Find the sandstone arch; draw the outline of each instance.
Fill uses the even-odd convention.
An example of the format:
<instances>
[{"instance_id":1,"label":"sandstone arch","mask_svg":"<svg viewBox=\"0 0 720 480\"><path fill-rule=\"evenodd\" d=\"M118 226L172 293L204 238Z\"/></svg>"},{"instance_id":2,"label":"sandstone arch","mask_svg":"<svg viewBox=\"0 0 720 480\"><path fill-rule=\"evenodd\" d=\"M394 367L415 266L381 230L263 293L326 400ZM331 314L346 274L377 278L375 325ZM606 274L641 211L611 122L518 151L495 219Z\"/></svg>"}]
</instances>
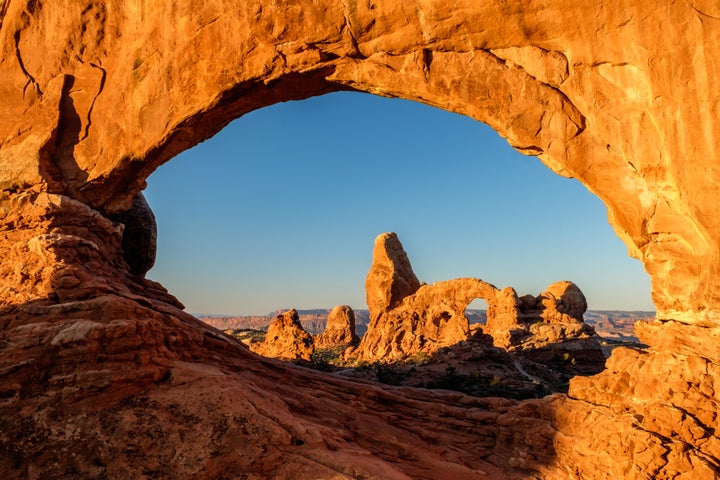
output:
<instances>
[{"instance_id":1,"label":"sandstone arch","mask_svg":"<svg viewBox=\"0 0 720 480\"><path fill-rule=\"evenodd\" d=\"M711 1L587 2L580 6L557 0L490 1L444 1L357 2L301 0L202 3L68 0L56 9L38 0L6 0L0 3L0 180L4 255L0 267L2 406L4 452L16 460L4 470L43 468L58 477L52 453L39 454L37 437L61 451L68 445L42 426L83 417L82 433L117 453L100 418L134 433L112 410L153 412L140 404L121 406L118 392L142 392L170 416L173 392L241 390L250 404L264 398L284 414L246 419L278 440L278 449L319 475L324 465L336 465L348 442L341 427L314 422L324 409L277 400L284 390L276 384L263 384L273 395L242 391L242 368L257 381L269 370L239 347L187 317L163 288L129 272L122 251L122 227L104 216L125 210L156 166L215 133L237 116L269 104L348 88L425 102L487 122L521 151L538 155L554 172L578 178L607 204L611 225L651 276L659 321L638 332L653 347L649 352L617 351L603 375L574 381L569 395L515 406L483 403L488 416L474 415L475 434L460 433L451 419L467 415L461 404L440 396L400 400L405 415L413 416L412 402L441 402L446 411L430 418L451 456L432 448L427 459L407 460L400 468L383 461L400 456L408 445L423 445L423 430L408 424L373 464L353 449L350 462L369 475L391 478L432 471L450 463L461 473L477 467L492 473L534 470L554 478L578 474L588 478L599 471L628 478L689 472L697 479L720 473L717 421L718 307L720 301L718 196L714 194L720 173L717 155L720 10ZM98 446L95 460L74 460L72 468L87 475L93 467L131 476L131 466L104 460ZM230 472L242 462L226 448L213 461L214 472ZM346 390L310 375L307 382L331 393L322 402L326 409ZM491 445L469 453L461 446L476 442L479 434ZM46 414L58 397L68 408L56 418ZM373 418L345 410L346 417L381 423L382 409ZM272 465L272 456L257 454L254 465ZM234 387L222 387L219 378L231 371ZM204 408L188 400L179 407L199 412ZM196 472L190 459L176 473ZM278 378L294 375L272 364ZM355 396L389 395L355 389ZM20 446L38 455L33 459L14 449ZM366 429L357 442L370 449ZM332 449L323 450L322 437L331 438ZM686 369L673 368L682 354ZM496 420L508 415L515 420L498 425ZM156 446L152 457L166 461ZM592 425L596 436L581 433ZM228 407L218 395L213 404ZM90 359L104 359L99 369Z\"/></svg>"},{"instance_id":2,"label":"sandstone arch","mask_svg":"<svg viewBox=\"0 0 720 480\"><path fill-rule=\"evenodd\" d=\"M536 154L555 172L576 177L607 204L612 225L634 256L641 258L652 278L654 300L662 316L692 323L714 318L718 293L716 276L718 227L714 202L701 192L711 191L716 173L714 129L708 122L717 107L712 100L717 74L711 51L703 47L718 40L710 7L694 9L686 2L667 8L663 1L627 6L617 13L611 4L568 7L558 0L488 4L403 1L399 3L286 1L264 4L258 0L239 7L230 1L209 2L201 8L169 2L147 6L142 2L68 2L62 15L36 1L6 1L2 25L2 93L6 110L0 129L4 187L9 189L39 184L109 212L126 207L152 170L179 152L211 136L236 116L271 103L348 88L421 101L486 121L521 151ZM674 81L689 51L694 57L691 85ZM690 174L680 159L691 154L700 177ZM661 23L670 31L658 39L652 29ZM678 28L666 18L686 18L688 25Z\"/></svg>"}]
</instances>

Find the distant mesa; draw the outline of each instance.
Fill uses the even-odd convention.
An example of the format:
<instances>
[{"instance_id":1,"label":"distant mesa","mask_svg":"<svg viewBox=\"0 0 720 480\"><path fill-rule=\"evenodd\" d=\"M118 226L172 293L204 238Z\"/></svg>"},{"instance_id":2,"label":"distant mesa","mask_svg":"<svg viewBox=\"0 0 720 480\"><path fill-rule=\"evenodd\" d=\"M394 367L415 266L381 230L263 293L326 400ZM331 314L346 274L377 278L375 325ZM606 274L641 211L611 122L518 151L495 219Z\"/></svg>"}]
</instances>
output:
<instances>
[{"instance_id":1,"label":"distant mesa","mask_svg":"<svg viewBox=\"0 0 720 480\"><path fill-rule=\"evenodd\" d=\"M265 331L278 315L286 311L286 309L281 309L266 315L242 316L224 316L198 315L198 318L204 322L220 330L260 330ZM306 332L315 335L322 333L325 329L331 309L319 309L297 310L300 322ZM355 331L358 336L362 336L366 331L369 320L369 312L366 310L354 310L355 327Z\"/></svg>"}]
</instances>

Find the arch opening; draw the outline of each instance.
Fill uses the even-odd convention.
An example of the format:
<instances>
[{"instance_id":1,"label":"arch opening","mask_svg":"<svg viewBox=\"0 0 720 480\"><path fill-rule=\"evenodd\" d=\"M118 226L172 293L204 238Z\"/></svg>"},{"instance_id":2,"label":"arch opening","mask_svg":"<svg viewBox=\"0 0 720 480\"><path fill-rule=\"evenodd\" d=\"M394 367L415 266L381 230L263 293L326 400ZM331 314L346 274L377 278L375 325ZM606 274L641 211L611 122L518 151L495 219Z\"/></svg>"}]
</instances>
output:
<instances>
[{"instance_id":1,"label":"arch opening","mask_svg":"<svg viewBox=\"0 0 720 480\"><path fill-rule=\"evenodd\" d=\"M486 299L480 298L476 298L468 304L468 305L465 309L465 315L468 319L469 323L471 327L476 324L483 325L487 322L487 317L488 303Z\"/></svg>"},{"instance_id":2,"label":"arch opening","mask_svg":"<svg viewBox=\"0 0 720 480\"><path fill-rule=\"evenodd\" d=\"M502 288L511 285L521 294L541 292L556 279L572 279L587 293L592 310L652 310L647 276L636 262L628 257L605 221L604 205L575 181L556 176L536 160L519 154L487 126L468 118L415 103L355 93L338 93L274 106L240 118L213 139L182 155L150 178L146 193L160 224L158 265L148 274L177 294L190 311L222 328L269 324L277 313L294 307L312 331L322 331L317 319L336 305L350 305L356 312L358 333L368 328L364 286L373 238L382 231L398 231L421 280L430 283L461 277L479 277ZM487 313L480 311L469 315L470 324L484 323ZM478 299L465 310L487 310L487 302Z\"/></svg>"}]
</instances>

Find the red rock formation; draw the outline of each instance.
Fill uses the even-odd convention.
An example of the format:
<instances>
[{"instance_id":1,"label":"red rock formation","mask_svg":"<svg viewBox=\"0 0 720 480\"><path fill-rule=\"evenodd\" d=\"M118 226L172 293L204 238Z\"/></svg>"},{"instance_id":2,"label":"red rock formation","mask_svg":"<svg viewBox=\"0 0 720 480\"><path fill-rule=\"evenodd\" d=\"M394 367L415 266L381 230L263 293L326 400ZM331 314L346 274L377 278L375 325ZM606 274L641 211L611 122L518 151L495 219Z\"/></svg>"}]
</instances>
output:
<instances>
[{"instance_id":1,"label":"red rock formation","mask_svg":"<svg viewBox=\"0 0 720 480\"><path fill-rule=\"evenodd\" d=\"M341 305L333 308L329 314L324 332L313 337L315 347L319 348L344 347L357 346L360 341L355 331L355 316L353 311L348 305Z\"/></svg>"},{"instance_id":2,"label":"red rock formation","mask_svg":"<svg viewBox=\"0 0 720 480\"><path fill-rule=\"evenodd\" d=\"M412 267L401 243L395 233L389 232L376 237L374 246L372 264L365 281L366 298L371 320L376 320L382 313L399 305L402 300L416 292L420 287L420 283L414 273Z\"/></svg>"},{"instance_id":3,"label":"red rock formation","mask_svg":"<svg viewBox=\"0 0 720 480\"><path fill-rule=\"evenodd\" d=\"M526 295L519 298L512 288L507 288L497 294L494 302L489 305L486 325L482 328L485 333L492 336L496 346L510 350L529 350L549 347L553 349L562 348L600 352L600 347L593 328L583 322L583 315L587 308L586 300L581 290L570 281L561 281L553 284L537 297ZM597 356L597 360L602 360L602 356Z\"/></svg>"},{"instance_id":4,"label":"red rock formation","mask_svg":"<svg viewBox=\"0 0 720 480\"><path fill-rule=\"evenodd\" d=\"M74 0L59 15L42 4L6 2L2 15L0 72L4 114L0 124L1 176L7 190L41 184L107 212L125 210L149 173L176 154L212 135L234 118L267 104L350 88L426 102L487 122L521 151L536 154L557 173L578 178L605 201L617 232L653 276L653 293L662 318L681 318L689 324L714 319L720 283L715 276L720 228L714 221L715 202L700 192L712 191L716 169L714 142L695 139L698 126L712 139L712 119L715 55L706 46L720 40L720 35L704 21L715 16L712 1L668 5L657 0L627 6L620 15L600 14L602 2L572 7L562 0L522 1L510 7L496 1L489 4L437 2L422 7L422 14L405 15L406 8L330 1L320 6L300 2L267 8L251 2L240 10L229 0L215 0L201 9L169 1L142 8L122 3L96 5ZM708 75L687 74L688 82L678 81L677 66L695 55L707 67ZM654 35L655 27L671 19L684 19L681 44L671 35ZM693 151L694 171L708 172L700 177L690 174L681 161ZM284 16L292 4L303 11L302 18ZM623 46L638 43L644 46L634 50Z\"/></svg>"},{"instance_id":5,"label":"red rock formation","mask_svg":"<svg viewBox=\"0 0 720 480\"><path fill-rule=\"evenodd\" d=\"M720 223L717 219L720 172L717 147L720 69L720 10L714 1L570 2L561 0L392 2L285 1L274 2L69 1L54 9L45 2L14 0L0 3L0 246L0 459L5 477L52 478L213 478L251 474L259 477L492 478L716 478L720 473L717 430L720 305ZM154 168L215 133L234 118L265 105L349 88L428 103L487 122L520 151L535 154L556 173L577 178L605 202L613 229L650 273L659 322L637 329L648 350L615 349L602 375L572 380L569 395L519 403L350 384L262 359L183 313L163 288L130 273L122 247L121 227L106 216L126 210Z\"/></svg>"},{"instance_id":6,"label":"red rock formation","mask_svg":"<svg viewBox=\"0 0 720 480\"><path fill-rule=\"evenodd\" d=\"M123 255L128 265L130 272L136 275L145 275L154 265L156 256L157 240L157 227L154 215L143 195L139 193L134 197L131 207L126 211L115 214L109 217L113 221L123 225L122 244Z\"/></svg>"},{"instance_id":7,"label":"red rock formation","mask_svg":"<svg viewBox=\"0 0 720 480\"><path fill-rule=\"evenodd\" d=\"M467 339L470 335L469 324L463 312L474 298L494 298L495 287L478 279L468 278L440 282L430 285L421 285L414 274L408 257L395 233L383 233L375 239L372 264L366 279L366 289L371 321L356 352L357 360L386 361L401 360L420 352L431 352Z\"/></svg>"},{"instance_id":8,"label":"red rock formation","mask_svg":"<svg viewBox=\"0 0 720 480\"><path fill-rule=\"evenodd\" d=\"M487 322L482 331L492 337L495 346L511 351L548 349L553 354L581 351L580 357L589 363L603 365L604 357L592 327L583 323L583 315L587 308L586 300L580 289L573 282L563 281L553 284L537 298L528 295L519 299L514 289L508 287L501 290L479 279L471 278L458 279L420 286L417 290L405 288L408 283L403 275L386 273L399 271L395 266L399 265L415 279L410 262L395 233L385 233L377 237L373 254L373 262L366 280L369 301L373 301L370 326L355 354L360 361L391 361L402 360L421 352L429 353L468 339L471 334L464 311L474 299L481 298L488 302Z\"/></svg>"},{"instance_id":9,"label":"red rock formation","mask_svg":"<svg viewBox=\"0 0 720 480\"><path fill-rule=\"evenodd\" d=\"M269 325L264 343L250 343L251 350L264 356L288 360L300 359L310 361L314 350L313 337L304 330L300 322L298 313L294 308L277 316L275 320Z\"/></svg>"},{"instance_id":10,"label":"red rock formation","mask_svg":"<svg viewBox=\"0 0 720 480\"><path fill-rule=\"evenodd\" d=\"M560 281L549 286L540 296L539 300L543 307L541 312L541 316L544 322L549 324L562 323L570 324L575 323L582 323L584 314L587 309L587 302L582 292L574 283L567 281Z\"/></svg>"}]
</instances>

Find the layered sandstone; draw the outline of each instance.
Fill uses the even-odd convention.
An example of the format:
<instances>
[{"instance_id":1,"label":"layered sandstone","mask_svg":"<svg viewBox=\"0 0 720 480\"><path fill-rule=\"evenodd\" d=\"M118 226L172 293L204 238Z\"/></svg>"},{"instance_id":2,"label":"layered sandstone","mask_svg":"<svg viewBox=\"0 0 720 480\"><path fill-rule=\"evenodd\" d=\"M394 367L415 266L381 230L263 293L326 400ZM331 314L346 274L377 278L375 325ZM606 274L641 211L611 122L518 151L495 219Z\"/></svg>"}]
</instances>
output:
<instances>
[{"instance_id":1,"label":"layered sandstone","mask_svg":"<svg viewBox=\"0 0 720 480\"><path fill-rule=\"evenodd\" d=\"M522 152L536 154L555 172L581 180L606 203L612 224L633 255L641 259L653 279L653 295L662 317L692 323L715 322L720 286L716 273L720 224L713 221L716 201L706 195L720 171L715 160L714 93L718 76L713 46L720 42L714 19L716 6L707 0L672 5L656 0L630 5L608 14L603 3L572 5L560 0L522 1L515 4L436 1L417 7L413 4L347 4L334 0L316 4L299 0L267 6L255 1L238 6L228 0L213 0L201 8L167 0L150 6L124 2L92 4L78 0L65 4L62 15L39 2L3 3L0 70L4 111L0 126L0 177L7 192L40 184L107 212L125 210L152 171L178 153L213 135L234 118L268 104L347 88L426 102L487 122ZM678 64L699 67L678 75ZM694 168L685 168L684 157L693 156Z\"/></svg>"},{"instance_id":2,"label":"layered sandstone","mask_svg":"<svg viewBox=\"0 0 720 480\"><path fill-rule=\"evenodd\" d=\"M333 308L328 316L327 322L324 332L313 337L315 347L319 349L324 348L351 347L357 346L360 340L355 331L355 315L352 309L346 305L340 305Z\"/></svg>"},{"instance_id":3,"label":"layered sandstone","mask_svg":"<svg viewBox=\"0 0 720 480\"><path fill-rule=\"evenodd\" d=\"M399 305L401 301L418 290L421 285L415 274L405 251L396 234L391 231L377 236L374 242L373 255L370 270L367 275L365 284L366 298L371 322L377 319L382 313Z\"/></svg>"},{"instance_id":4,"label":"layered sandstone","mask_svg":"<svg viewBox=\"0 0 720 480\"><path fill-rule=\"evenodd\" d=\"M269 325L264 342L250 344L251 350L263 356L277 358L287 360L300 360L310 361L314 350L313 337L304 330L300 322L298 313L294 308L277 316L275 320Z\"/></svg>"},{"instance_id":5,"label":"layered sandstone","mask_svg":"<svg viewBox=\"0 0 720 480\"><path fill-rule=\"evenodd\" d=\"M720 284L720 225L716 189L720 176L717 148L720 80L720 9L713 1L569 2L563 0L374 2L284 0L276 2L213 0L204 3L68 0L57 9L42 1L0 2L0 243L4 251L0 267L0 469L7 478L214 478L245 475L275 478L522 478L716 478L720 473L717 430ZM261 358L182 312L179 303L129 263L137 255L123 251L123 225L107 218L127 210L153 170L180 152L208 138L238 116L270 104L346 89L420 101L487 122L521 152L536 154L555 172L578 179L605 202L612 227L650 274L658 321L637 331L649 349L615 349L605 372L595 377L573 379L569 393L521 403L347 383Z\"/></svg>"}]
</instances>

